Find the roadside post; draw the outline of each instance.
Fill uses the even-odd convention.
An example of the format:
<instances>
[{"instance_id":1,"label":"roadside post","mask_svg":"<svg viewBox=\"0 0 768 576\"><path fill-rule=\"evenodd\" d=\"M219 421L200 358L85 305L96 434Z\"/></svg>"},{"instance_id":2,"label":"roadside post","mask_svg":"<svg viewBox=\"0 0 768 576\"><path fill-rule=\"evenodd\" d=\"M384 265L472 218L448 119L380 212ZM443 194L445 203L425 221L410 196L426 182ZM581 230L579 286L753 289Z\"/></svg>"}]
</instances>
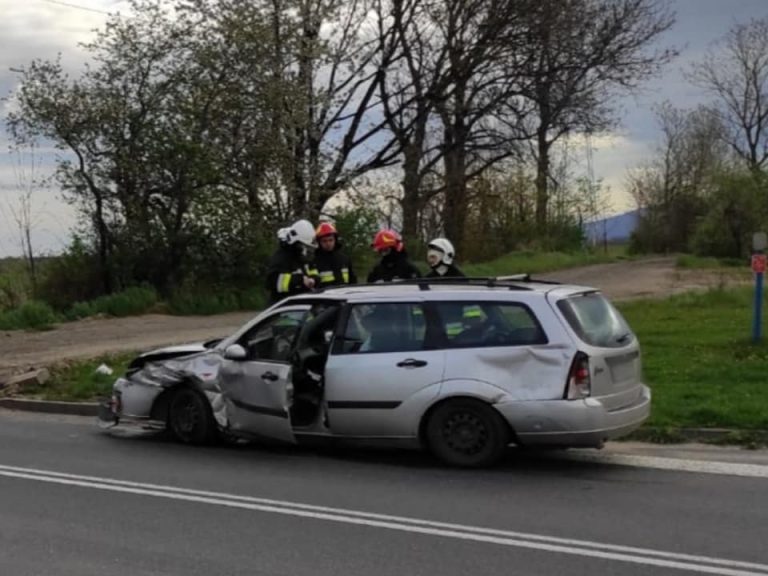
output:
<instances>
[{"instance_id":1,"label":"roadside post","mask_svg":"<svg viewBox=\"0 0 768 576\"><path fill-rule=\"evenodd\" d=\"M766 247L768 247L768 237L765 232L758 232L753 235L752 248L751 267L755 277L755 291L753 317L752 338L753 343L758 343L761 339L762 310L763 288L764 275L766 271L766 266L768 258L765 253Z\"/></svg>"}]
</instances>

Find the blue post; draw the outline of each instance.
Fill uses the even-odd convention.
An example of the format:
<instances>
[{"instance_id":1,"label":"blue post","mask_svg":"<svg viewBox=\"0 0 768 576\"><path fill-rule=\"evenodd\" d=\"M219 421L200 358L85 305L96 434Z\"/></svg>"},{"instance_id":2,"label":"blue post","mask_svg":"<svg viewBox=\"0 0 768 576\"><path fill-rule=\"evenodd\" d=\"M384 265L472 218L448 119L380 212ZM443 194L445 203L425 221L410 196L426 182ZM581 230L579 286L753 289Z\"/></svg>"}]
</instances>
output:
<instances>
[{"instance_id":1,"label":"blue post","mask_svg":"<svg viewBox=\"0 0 768 576\"><path fill-rule=\"evenodd\" d=\"M764 272L756 272L755 294L754 305L753 329L752 334L754 343L758 343L761 338L762 302L763 296L763 280Z\"/></svg>"}]
</instances>

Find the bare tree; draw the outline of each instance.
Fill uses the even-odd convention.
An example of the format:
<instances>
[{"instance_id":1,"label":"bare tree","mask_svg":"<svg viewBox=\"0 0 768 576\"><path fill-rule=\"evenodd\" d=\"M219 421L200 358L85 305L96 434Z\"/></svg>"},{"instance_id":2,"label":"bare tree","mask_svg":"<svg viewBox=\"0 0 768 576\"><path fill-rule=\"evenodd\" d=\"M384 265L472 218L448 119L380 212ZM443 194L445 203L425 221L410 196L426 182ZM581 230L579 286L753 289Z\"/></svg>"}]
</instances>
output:
<instances>
[{"instance_id":1,"label":"bare tree","mask_svg":"<svg viewBox=\"0 0 768 576\"><path fill-rule=\"evenodd\" d=\"M370 22L371 0L272 0L267 7L272 19L273 76L290 89L282 92L282 106L275 111L274 134L283 154L283 182L291 202L290 214L316 217L333 196L361 174L397 163L399 151L396 140L384 131L384 123L374 112L380 107L378 84L393 55L389 34L378 35Z\"/></svg>"},{"instance_id":2,"label":"bare tree","mask_svg":"<svg viewBox=\"0 0 768 576\"><path fill-rule=\"evenodd\" d=\"M732 28L721 42L716 51L710 51L703 61L693 66L690 76L693 82L705 89L716 98L716 109L726 129L722 137L746 163L751 170L756 171L768 166L768 17Z\"/></svg>"},{"instance_id":3,"label":"bare tree","mask_svg":"<svg viewBox=\"0 0 768 576\"><path fill-rule=\"evenodd\" d=\"M554 143L568 133L583 131L598 133L615 123L611 108L611 101L619 91L633 90L644 80L654 74L675 55L672 49L652 49L652 44L675 22L665 0L541 0L530 13L530 39L525 45L532 55L525 73L527 80L523 83L525 97L536 109L525 126L531 138L531 152L537 167L537 223L543 230L547 224L550 180L550 152Z\"/></svg>"},{"instance_id":4,"label":"bare tree","mask_svg":"<svg viewBox=\"0 0 768 576\"><path fill-rule=\"evenodd\" d=\"M14 173L18 192L15 205L9 201L7 207L16 226L18 235L18 240L22 253L33 295L37 293L37 265L35 251L32 240L32 233L36 224L36 213L33 207L34 192L40 184L39 175L40 160L36 152L35 144L30 144L26 155L18 145L10 151L14 160Z\"/></svg>"},{"instance_id":5,"label":"bare tree","mask_svg":"<svg viewBox=\"0 0 768 576\"><path fill-rule=\"evenodd\" d=\"M639 208L643 209L642 223L648 234L649 248L655 251L686 250L707 201L715 191L717 178L729 162L729 149L717 136L724 131L719 115L705 105L692 110L684 110L673 107L668 101L657 107L656 113L662 136L652 160L629 175L628 186Z\"/></svg>"},{"instance_id":6,"label":"bare tree","mask_svg":"<svg viewBox=\"0 0 768 576\"><path fill-rule=\"evenodd\" d=\"M495 121L494 112L513 97L517 79L513 71L517 45L522 41L523 29L520 23L529 3L525 0L393 0L379 4L382 20L395 31L398 55L381 82L382 103L387 127L395 136L403 152L403 230L406 237L415 237L418 226L418 218L427 204L439 193L444 231L460 248L464 231L463 217L469 198L467 183L495 163L509 156L513 150L511 132ZM441 177L438 185L427 185L437 174ZM380 35L387 29L382 25Z\"/></svg>"}]
</instances>

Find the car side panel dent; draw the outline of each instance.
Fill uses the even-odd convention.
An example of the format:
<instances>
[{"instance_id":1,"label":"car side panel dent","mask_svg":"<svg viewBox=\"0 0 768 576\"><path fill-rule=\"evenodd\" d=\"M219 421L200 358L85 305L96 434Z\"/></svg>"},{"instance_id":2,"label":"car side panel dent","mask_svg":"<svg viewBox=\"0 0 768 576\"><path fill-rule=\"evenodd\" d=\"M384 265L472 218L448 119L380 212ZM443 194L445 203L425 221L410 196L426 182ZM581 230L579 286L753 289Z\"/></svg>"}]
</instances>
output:
<instances>
[{"instance_id":1,"label":"car side panel dent","mask_svg":"<svg viewBox=\"0 0 768 576\"><path fill-rule=\"evenodd\" d=\"M552 399L561 397L571 359L571 350L569 346L553 345L537 346L500 347L451 350L447 356L445 377L457 381L482 383L501 390L512 400L525 401L529 400ZM468 384L468 392L472 393L473 387Z\"/></svg>"}]
</instances>

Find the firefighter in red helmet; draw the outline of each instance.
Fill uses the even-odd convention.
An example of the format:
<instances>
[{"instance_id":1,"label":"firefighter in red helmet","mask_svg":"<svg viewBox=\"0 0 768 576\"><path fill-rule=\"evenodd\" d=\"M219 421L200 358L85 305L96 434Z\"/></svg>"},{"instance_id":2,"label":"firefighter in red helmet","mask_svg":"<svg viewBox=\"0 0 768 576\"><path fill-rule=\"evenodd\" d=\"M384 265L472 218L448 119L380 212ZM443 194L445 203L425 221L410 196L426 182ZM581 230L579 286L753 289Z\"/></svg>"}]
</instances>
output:
<instances>
[{"instance_id":1,"label":"firefighter in red helmet","mask_svg":"<svg viewBox=\"0 0 768 576\"><path fill-rule=\"evenodd\" d=\"M420 271L409 259L401 237L398 233L390 229L384 229L377 233L372 244L373 249L381 256L381 260L370 273L367 279L369 283L411 279L421 277Z\"/></svg>"},{"instance_id":2,"label":"firefighter in red helmet","mask_svg":"<svg viewBox=\"0 0 768 576\"><path fill-rule=\"evenodd\" d=\"M318 246L315 252L314 268L319 272L320 287L327 287L336 285L357 284L357 279L353 269L351 259L343 252L341 242L337 230L331 222L321 222L316 229L315 234Z\"/></svg>"}]
</instances>

